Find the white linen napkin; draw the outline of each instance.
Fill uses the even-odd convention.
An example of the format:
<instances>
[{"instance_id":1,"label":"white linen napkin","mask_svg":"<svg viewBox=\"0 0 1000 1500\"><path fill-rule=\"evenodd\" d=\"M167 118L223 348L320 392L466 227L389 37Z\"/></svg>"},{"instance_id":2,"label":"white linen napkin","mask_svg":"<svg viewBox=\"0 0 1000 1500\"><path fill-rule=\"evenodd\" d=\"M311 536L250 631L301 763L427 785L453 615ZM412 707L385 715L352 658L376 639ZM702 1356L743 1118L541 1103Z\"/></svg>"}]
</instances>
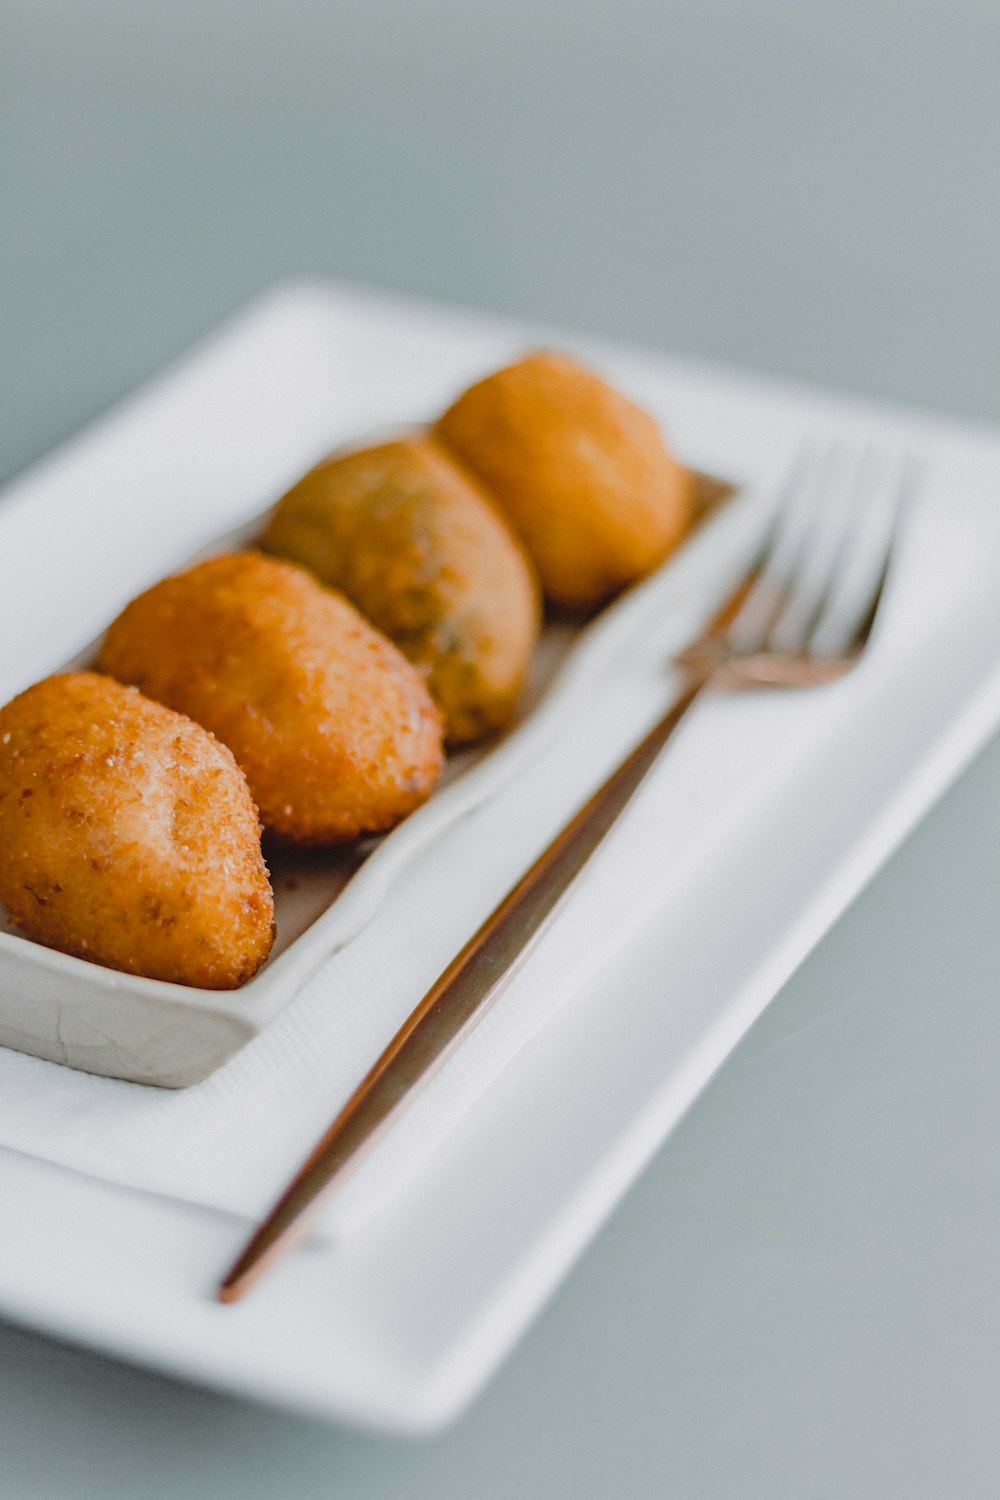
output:
<instances>
[{"instance_id":1,"label":"white linen napkin","mask_svg":"<svg viewBox=\"0 0 1000 1500\"><path fill-rule=\"evenodd\" d=\"M263 1034L203 1083L175 1093L93 1076L0 1048L0 1143L98 1177L258 1218L426 989L545 843L666 704L670 688L659 643L651 643L611 678L552 746L512 784L446 834L409 869L371 925L327 965ZM331 1233L354 1232L415 1174L534 1035L597 975L608 973L608 1004L614 1004L613 971L616 955L670 897L671 886L697 870L810 741L821 745L853 689L847 684L815 696L709 702L695 713L576 886L573 895L532 956L479 1026L387 1138L333 1199L320 1226Z\"/></svg>"}]
</instances>

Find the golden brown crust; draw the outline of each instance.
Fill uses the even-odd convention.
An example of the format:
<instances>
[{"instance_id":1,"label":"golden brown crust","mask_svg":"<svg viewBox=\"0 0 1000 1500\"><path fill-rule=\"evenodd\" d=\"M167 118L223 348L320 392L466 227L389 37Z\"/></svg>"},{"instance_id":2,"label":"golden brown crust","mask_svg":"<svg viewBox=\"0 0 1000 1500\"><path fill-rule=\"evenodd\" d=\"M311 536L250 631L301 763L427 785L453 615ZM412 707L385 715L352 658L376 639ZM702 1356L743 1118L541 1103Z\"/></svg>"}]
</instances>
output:
<instances>
[{"instance_id":1,"label":"golden brown crust","mask_svg":"<svg viewBox=\"0 0 1000 1500\"><path fill-rule=\"evenodd\" d=\"M449 743L471 742L506 725L514 714L538 635L540 607L532 568L504 520L471 475L430 438L414 436L335 456L312 469L278 504L261 539L264 548L311 569L325 584L340 589L421 671L444 715Z\"/></svg>"},{"instance_id":2,"label":"golden brown crust","mask_svg":"<svg viewBox=\"0 0 1000 1500\"><path fill-rule=\"evenodd\" d=\"M440 716L415 668L345 600L300 568L250 551L214 557L157 584L126 607L107 632L101 655L102 669L198 721L229 746L246 776L265 826L283 838L302 843L334 843L389 829L427 798L440 772L443 756Z\"/></svg>"},{"instance_id":3,"label":"golden brown crust","mask_svg":"<svg viewBox=\"0 0 1000 1500\"><path fill-rule=\"evenodd\" d=\"M691 513L691 484L687 472L671 458L654 419L593 373L565 355L536 352L466 389L436 423L435 433L479 478L508 514L537 566L547 598L571 609L591 609L662 562L683 538Z\"/></svg>"},{"instance_id":4,"label":"golden brown crust","mask_svg":"<svg viewBox=\"0 0 1000 1500\"><path fill-rule=\"evenodd\" d=\"M47 678L0 708L0 897L14 922L38 942L128 973L214 989L234 988L250 978L265 960L273 942L273 899L261 850L257 813L244 779L229 751L197 724L94 672L70 673Z\"/></svg>"}]
</instances>

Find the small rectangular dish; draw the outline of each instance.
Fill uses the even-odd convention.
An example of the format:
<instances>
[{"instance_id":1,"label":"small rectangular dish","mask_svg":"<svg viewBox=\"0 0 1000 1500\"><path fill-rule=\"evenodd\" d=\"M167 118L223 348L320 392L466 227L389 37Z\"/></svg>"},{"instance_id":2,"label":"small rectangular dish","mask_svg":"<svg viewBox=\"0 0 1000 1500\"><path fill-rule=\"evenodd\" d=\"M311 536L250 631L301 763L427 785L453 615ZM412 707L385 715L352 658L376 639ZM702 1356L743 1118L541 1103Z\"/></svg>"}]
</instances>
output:
<instances>
[{"instance_id":1,"label":"small rectangular dish","mask_svg":"<svg viewBox=\"0 0 1000 1500\"><path fill-rule=\"evenodd\" d=\"M97 643L63 655L73 633L78 646L102 614L106 624L124 600L184 562L251 543L281 489L336 443L357 437L335 329L323 338L324 310L303 294L274 298L99 427L14 488L0 507L0 550L7 561L7 584L0 598L0 632L7 643L0 666L0 702L50 671L93 665ZM517 725L499 740L453 756L432 799L382 840L331 852L269 852L277 928L275 946L264 968L238 992L200 989L120 973L40 945L22 936L0 913L0 1044L93 1073L170 1088L201 1081L270 1022L327 959L360 933L412 860L445 829L515 777L598 687L609 663L697 577L699 560L723 565L746 528L746 505L735 515L718 515L719 501L733 486L697 474L698 508L704 524L655 576L606 609L585 628L550 623L536 653L534 677ZM450 388L438 380L428 382L427 415ZM377 411L385 423L393 414L391 390Z\"/></svg>"}]
</instances>

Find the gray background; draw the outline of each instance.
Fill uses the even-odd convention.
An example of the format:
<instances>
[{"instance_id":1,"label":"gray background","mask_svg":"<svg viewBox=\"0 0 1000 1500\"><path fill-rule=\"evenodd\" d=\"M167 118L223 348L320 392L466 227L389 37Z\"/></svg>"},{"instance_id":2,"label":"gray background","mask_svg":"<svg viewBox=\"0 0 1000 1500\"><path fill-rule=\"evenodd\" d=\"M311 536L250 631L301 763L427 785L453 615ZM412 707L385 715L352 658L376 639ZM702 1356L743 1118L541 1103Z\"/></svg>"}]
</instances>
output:
<instances>
[{"instance_id":1,"label":"gray background","mask_svg":"<svg viewBox=\"0 0 1000 1500\"><path fill-rule=\"evenodd\" d=\"M0 475L11 474L104 408L256 290L291 272L328 272L989 419L1000 415L997 276L1000 265L1000 10L994 0L824 0L369 0L368 4L201 0L0 0ZM993 745L855 906L750 1034L480 1403L450 1432L428 1444L385 1442L253 1409L0 1327L0 1493L18 1497L218 1496L573 1497L996 1497L1000 1462L1000 1008L1000 746Z\"/></svg>"}]
</instances>

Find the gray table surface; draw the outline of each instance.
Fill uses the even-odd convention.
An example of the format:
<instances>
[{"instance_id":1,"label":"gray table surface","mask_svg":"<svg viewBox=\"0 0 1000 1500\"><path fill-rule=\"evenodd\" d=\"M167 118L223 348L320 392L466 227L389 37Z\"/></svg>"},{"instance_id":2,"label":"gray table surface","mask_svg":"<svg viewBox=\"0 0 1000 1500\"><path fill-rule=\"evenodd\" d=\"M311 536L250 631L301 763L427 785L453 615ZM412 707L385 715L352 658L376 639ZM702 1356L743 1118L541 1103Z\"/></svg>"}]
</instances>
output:
<instances>
[{"instance_id":1,"label":"gray table surface","mask_svg":"<svg viewBox=\"0 0 1000 1500\"><path fill-rule=\"evenodd\" d=\"M1000 7L971 0L491 0L243 0L241 6L168 0L0 0L0 475L11 474L110 404L258 288L293 272L331 273L992 420L999 416ZM831 1497L994 1497L1000 1488L1000 1006L1000 745L994 743L927 820L760 1020L477 1406L454 1429L429 1443L387 1442L255 1409L0 1327L0 1495L16 1497L453 1497Z\"/></svg>"}]
</instances>

